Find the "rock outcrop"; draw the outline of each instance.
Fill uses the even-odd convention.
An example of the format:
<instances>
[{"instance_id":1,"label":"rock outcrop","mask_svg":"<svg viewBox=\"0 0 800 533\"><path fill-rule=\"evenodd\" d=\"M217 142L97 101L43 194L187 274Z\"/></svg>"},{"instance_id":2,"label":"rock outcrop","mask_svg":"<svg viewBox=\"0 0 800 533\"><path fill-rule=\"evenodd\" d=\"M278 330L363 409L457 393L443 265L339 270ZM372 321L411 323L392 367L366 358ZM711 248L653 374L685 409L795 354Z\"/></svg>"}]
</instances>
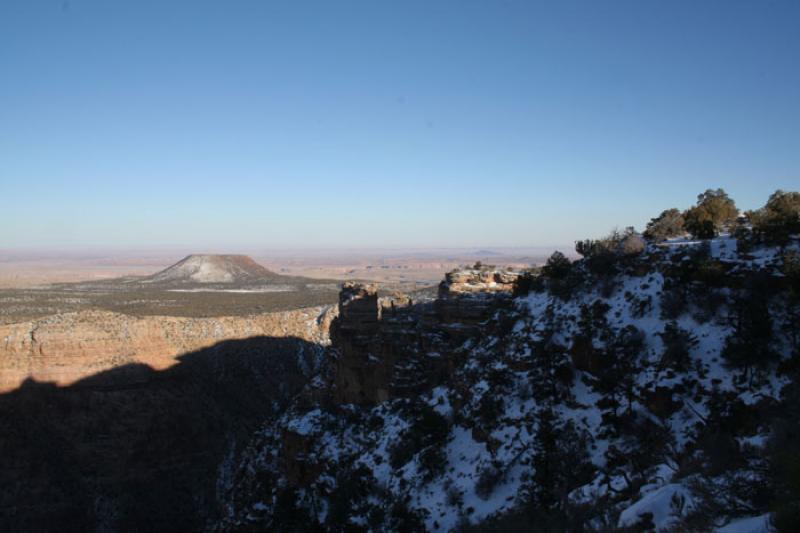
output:
<instances>
[{"instance_id":1,"label":"rock outcrop","mask_svg":"<svg viewBox=\"0 0 800 533\"><path fill-rule=\"evenodd\" d=\"M440 297L447 297L455 295L498 293L511 293L521 273L507 270L479 269L470 269L466 270L458 270L447 273L444 280L440 283L439 290Z\"/></svg>"},{"instance_id":2,"label":"rock outcrop","mask_svg":"<svg viewBox=\"0 0 800 533\"><path fill-rule=\"evenodd\" d=\"M509 300L518 274L511 272L470 270L450 272L439 288L439 295L435 301L414 303L409 296L397 293L379 299L377 286L373 284L345 283L340 294L339 315L332 325L331 338L336 356L333 393L335 403L377 404L392 397L414 394L447 376L454 355L463 342L480 333L480 327L497 309L501 302Z\"/></svg>"},{"instance_id":3,"label":"rock outcrop","mask_svg":"<svg viewBox=\"0 0 800 533\"><path fill-rule=\"evenodd\" d=\"M334 322L331 332L331 337L337 348L339 355L335 364L336 401L344 403L363 403L379 401L388 398L388 389L391 376L391 363L381 356L383 351L381 344L380 321L381 310L378 304L377 286L345 283L340 294L339 311L340 318Z\"/></svg>"}]
</instances>

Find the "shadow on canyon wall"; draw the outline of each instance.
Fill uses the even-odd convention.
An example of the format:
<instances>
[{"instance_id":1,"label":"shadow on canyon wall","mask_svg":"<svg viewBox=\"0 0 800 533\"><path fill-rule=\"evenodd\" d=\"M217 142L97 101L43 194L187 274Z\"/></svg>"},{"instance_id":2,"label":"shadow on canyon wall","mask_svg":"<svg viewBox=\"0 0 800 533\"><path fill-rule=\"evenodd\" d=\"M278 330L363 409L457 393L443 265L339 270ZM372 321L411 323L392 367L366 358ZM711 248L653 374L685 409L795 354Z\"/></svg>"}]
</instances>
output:
<instances>
[{"instance_id":1,"label":"shadow on canyon wall","mask_svg":"<svg viewBox=\"0 0 800 533\"><path fill-rule=\"evenodd\" d=\"M231 340L179 357L179 363L161 372L139 364L127 365L101 372L65 388L29 380L12 392L0 395L0 531L200 531L219 514L217 497L233 467L238 453L261 423L276 415L305 384L309 368L313 367L323 347L297 338L256 337L243 340Z\"/></svg>"}]
</instances>

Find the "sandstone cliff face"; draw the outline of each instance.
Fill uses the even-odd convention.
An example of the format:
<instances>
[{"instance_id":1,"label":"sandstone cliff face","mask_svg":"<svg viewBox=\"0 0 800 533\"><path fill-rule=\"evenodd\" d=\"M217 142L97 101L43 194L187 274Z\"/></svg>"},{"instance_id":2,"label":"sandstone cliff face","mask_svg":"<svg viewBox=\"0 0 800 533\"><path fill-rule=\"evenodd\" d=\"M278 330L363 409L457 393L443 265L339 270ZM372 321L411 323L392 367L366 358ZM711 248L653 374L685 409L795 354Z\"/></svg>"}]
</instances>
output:
<instances>
[{"instance_id":1,"label":"sandstone cliff face","mask_svg":"<svg viewBox=\"0 0 800 533\"><path fill-rule=\"evenodd\" d=\"M96 373L130 363L142 363L160 371L175 364L179 355L208 347L221 341L261 336L280 337L293 337L309 342L323 344L327 343L329 325L338 310L328 307L315 307L292 311L260 314L241 317L195 318L160 316L138 317L104 311L87 311L50 316L39 320L0 326L0 392L13 390L27 379L50 382L65 386Z\"/></svg>"},{"instance_id":2,"label":"sandstone cliff face","mask_svg":"<svg viewBox=\"0 0 800 533\"><path fill-rule=\"evenodd\" d=\"M480 334L482 324L505 302L509 300L518 274L512 272L468 270L449 273L439 288L439 295L435 301L414 304L410 297L400 294L378 299L377 286L346 282L340 295L339 316L332 325L331 336L336 357L334 375L333 400L337 403L376 404L393 397L415 394L447 376L458 348L469 338Z\"/></svg>"},{"instance_id":3,"label":"sandstone cliff face","mask_svg":"<svg viewBox=\"0 0 800 533\"><path fill-rule=\"evenodd\" d=\"M335 322L331 334L340 355L336 363L335 377L337 386L336 390L337 401L348 403L362 403L387 398L391 365L379 360L376 354L382 351L380 344L380 311L376 286L351 283L345 283L340 294L339 312L341 319Z\"/></svg>"},{"instance_id":4,"label":"sandstone cliff face","mask_svg":"<svg viewBox=\"0 0 800 533\"><path fill-rule=\"evenodd\" d=\"M508 270L490 270L471 269L467 270L458 270L447 273L444 280L440 283L439 290L440 297L445 297L460 294L510 293L513 289L515 283L520 275L520 273Z\"/></svg>"},{"instance_id":5,"label":"sandstone cliff face","mask_svg":"<svg viewBox=\"0 0 800 533\"><path fill-rule=\"evenodd\" d=\"M455 340L461 341L480 333L482 323L487 320L500 301L509 299L513 292L514 286L520 274L518 272L491 270L462 270L448 273L439 286L438 298L435 302L436 320L437 325Z\"/></svg>"}]
</instances>

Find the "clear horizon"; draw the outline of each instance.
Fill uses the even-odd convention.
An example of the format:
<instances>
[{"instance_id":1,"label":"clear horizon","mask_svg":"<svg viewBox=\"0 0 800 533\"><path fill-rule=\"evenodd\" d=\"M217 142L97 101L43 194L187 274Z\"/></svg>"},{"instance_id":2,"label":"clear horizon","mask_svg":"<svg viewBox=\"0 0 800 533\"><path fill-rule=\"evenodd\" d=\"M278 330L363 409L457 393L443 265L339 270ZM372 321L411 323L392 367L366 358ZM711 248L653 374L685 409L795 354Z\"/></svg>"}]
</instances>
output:
<instances>
[{"instance_id":1,"label":"clear horizon","mask_svg":"<svg viewBox=\"0 0 800 533\"><path fill-rule=\"evenodd\" d=\"M665 207L688 208L703 189L723 187L742 209L758 208L775 189L797 190L800 180L800 3L789 1L566 2L557 4L519 1L383 2L170 2L113 3L83 0L29 2L13 0L0 4L0 250L113 248L270 249L403 249L569 247L577 239L601 236L613 228L634 225L639 229Z\"/></svg>"}]
</instances>

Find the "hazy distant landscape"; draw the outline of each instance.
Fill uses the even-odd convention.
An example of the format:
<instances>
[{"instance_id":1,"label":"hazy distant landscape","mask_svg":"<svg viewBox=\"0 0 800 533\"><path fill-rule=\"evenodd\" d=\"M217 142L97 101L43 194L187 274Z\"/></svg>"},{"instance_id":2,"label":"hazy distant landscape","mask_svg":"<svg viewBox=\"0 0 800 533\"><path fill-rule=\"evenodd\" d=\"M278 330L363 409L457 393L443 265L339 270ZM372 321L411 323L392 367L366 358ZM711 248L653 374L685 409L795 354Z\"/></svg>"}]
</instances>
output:
<instances>
[{"instance_id":1,"label":"hazy distant landscape","mask_svg":"<svg viewBox=\"0 0 800 533\"><path fill-rule=\"evenodd\" d=\"M0 0L0 533L799 533L800 516L800 0L386 0L214 1Z\"/></svg>"},{"instance_id":2,"label":"hazy distant landscape","mask_svg":"<svg viewBox=\"0 0 800 533\"><path fill-rule=\"evenodd\" d=\"M292 250L244 250L248 255L267 268L282 274L327 279L361 278L379 281L436 283L444 272L478 261L486 263L511 264L523 266L540 263L556 249L571 250L571 244L561 246L552 246L488 249L469 249L465 248L409 250L403 249L386 250L376 249L361 250L357 249L315 250L300 251ZM186 249L174 251L139 250L110 252L38 251L0 250L0 288L20 288L59 283L97 280L130 276L147 276L167 267L189 254L206 251Z\"/></svg>"},{"instance_id":3,"label":"hazy distant landscape","mask_svg":"<svg viewBox=\"0 0 800 533\"><path fill-rule=\"evenodd\" d=\"M551 250L532 248L515 250L432 250L418 251L396 250L345 251L334 255L329 252L276 252L268 256L253 255L255 261L283 277L268 284L206 284L189 287L178 286L170 287L136 282L162 270L181 258L170 252L120 252L112 254L70 254L18 252L0 253L0 324L37 318L51 314L96 309L140 315L196 316L201 317L239 315L286 310L335 303L340 281L350 279L380 282L386 291L397 290L409 292L435 287L446 272L480 261L485 264L494 263L514 268L526 268L543 262Z\"/></svg>"}]
</instances>

